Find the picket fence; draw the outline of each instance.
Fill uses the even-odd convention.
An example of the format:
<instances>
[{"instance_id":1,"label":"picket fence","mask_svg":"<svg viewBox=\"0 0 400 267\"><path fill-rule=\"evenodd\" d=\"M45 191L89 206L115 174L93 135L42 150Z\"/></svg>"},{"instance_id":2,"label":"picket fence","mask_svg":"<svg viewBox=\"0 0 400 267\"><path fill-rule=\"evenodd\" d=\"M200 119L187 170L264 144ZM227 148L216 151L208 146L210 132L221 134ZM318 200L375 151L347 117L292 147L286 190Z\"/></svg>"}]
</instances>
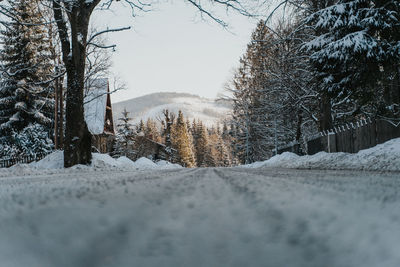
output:
<instances>
[{"instance_id":1,"label":"picket fence","mask_svg":"<svg viewBox=\"0 0 400 267\"><path fill-rule=\"evenodd\" d=\"M20 164L29 163L36 161L38 161L42 159L50 153L39 153L41 154L30 155L26 155L18 157L12 157L5 159L0 160L0 168L7 168L12 166L16 164Z\"/></svg>"}]
</instances>

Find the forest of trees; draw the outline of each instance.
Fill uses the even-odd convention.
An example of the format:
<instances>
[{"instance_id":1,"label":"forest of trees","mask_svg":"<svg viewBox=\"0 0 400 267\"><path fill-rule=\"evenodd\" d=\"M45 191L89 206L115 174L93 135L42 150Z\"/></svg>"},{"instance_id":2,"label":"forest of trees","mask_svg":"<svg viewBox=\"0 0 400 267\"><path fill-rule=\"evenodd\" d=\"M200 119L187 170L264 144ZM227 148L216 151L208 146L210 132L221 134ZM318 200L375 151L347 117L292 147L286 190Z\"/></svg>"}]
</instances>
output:
<instances>
[{"instance_id":1,"label":"forest of trees","mask_svg":"<svg viewBox=\"0 0 400 267\"><path fill-rule=\"evenodd\" d=\"M57 77L66 76L66 91L65 98L56 98L55 105L62 104L62 117L65 124L61 125L60 129L61 138L56 140L61 142L64 150L64 167L70 167L77 164L91 164L91 136L84 118L84 98L85 84L89 73L97 76L89 58L93 51L115 48L115 45L99 42L99 38L105 34L130 29L130 27L108 28L90 31L91 19L94 12L108 10L117 5L129 8L133 17L142 12L150 11L154 1L122 0L20 0L0 0L0 25L4 32L16 30L15 36L21 37L20 42L28 44L26 48L37 50L37 56L27 53L16 54L11 56L17 68L17 74L6 69L7 61L5 57L5 50L2 51L2 80L15 76L24 70L24 66L19 60L33 59L34 66L45 53L45 44L36 46L33 42L38 39L44 40L49 37L51 45L53 67L51 76L49 80L45 80L46 73L41 73L42 77L37 81L32 81L19 77L18 87L25 85L32 88L18 90L19 97L25 101L14 100L18 103L13 105L10 98L14 97L5 92L7 85L1 86L0 105L2 105L0 112L1 122L5 128L5 133L8 137L2 140L1 145L7 148L16 146L16 141L10 137L13 133L18 135L21 129L10 129L9 127L15 119L19 120L29 113L36 116L35 120L38 124L32 123L31 127L38 129L42 126L44 131L48 130L45 110L52 105L48 102L42 106L38 103L46 96L58 95ZM240 0L228 1L219 1L210 0L202 2L189 1L192 7L206 17L222 26L227 28L227 23L216 15L216 6L239 13L245 16L252 16L250 10L258 4L245 3ZM13 117L9 117L9 113L19 109L24 111ZM16 41L10 45L10 49L19 45L13 35L10 41ZM48 88L55 82L56 90ZM36 90L41 87L42 97ZM91 57L98 62L101 57ZM45 29L45 34L40 33L41 29ZM36 70L28 69L27 72L35 72ZM17 123L22 127L23 122ZM58 115L54 118L57 122ZM25 30L27 34L21 34ZM23 96L27 93L31 96ZM36 94L34 98L29 97Z\"/></svg>"},{"instance_id":2,"label":"forest of trees","mask_svg":"<svg viewBox=\"0 0 400 267\"><path fill-rule=\"evenodd\" d=\"M128 147L139 143L125 137L141 135L177 151L178 155L176 161L187 167L202 166L229 166L240 163L249 163L271 157L279 146L295 141L302 143L315 133L328 130L338 125L366 118L382 119L398 125L400 121L400 2L396 0L282 0L267 18L260 21L253 32L246 51L226 88L231 92L233 109L231 120L213 128L207 128L201 121L187 122L181 113L175 115L165 112L161 129L155 121L144 122L133 129L128 119L119 122L120 128L116 138L118 153L131 157ZM108 8L117 1L55 0L18 0L10 1L0 0L0 37L2 44L0 48L0 158L49 152L53 149L54 125L61 122L58 141L64 144L64 166L91 163L91 137L84 119L83 101L85 81L107 72L109 55L100 52L115 47L104 43L101 37L105 33L127 29L89 30L90 18L96 7ZM248 16L252 16L241 0L214 2ZM196 2L190 2L202 13L223 26L224 22ZM124 0L134 11L146 9L147 3ZM66 77L66 91L59 96L61 77ZM61 113L54 116L54 109L61 105Z\"/></svg>"},{"instance_id":3,"label":"forest of trees","mask_svg":"<svg viewBox=\"0 0 400 267\"><path fill-rule=\"evenodd\" d=\"M130 122L134 119L129 117L129 113L125 109L120 116L114 149L114 156L125 156L133 160L136 160L141 157L152 157L151 147L147 147L148 144L157 143L163 145L166 151L172 151L170 161L186 167L228 167L237 164L237 160L233 154L232 137L232 132L229 126L225 123L211 127L207 127L202 121L194 119L191 123L186 119L181 111L177 115L166 110L163 113L163 117L162 121L150 119L145 121L141 120L138 124L134 125Z\"/></svg>"},{"instance_id":4,"label":"forest of trees","mask_svg":"<svg viewBox=\"0 0 400 267\"><path fill-rule=\"evenodd\" d=\"M400 118L400 2L396 0L298 0L279 3L287 12L272 23L271 19L260 21L253 33L249 44L232 79L227 86L233 97L234 108L232 122L235 126L236 152L241 163L248 163L268 158L275 153L276 148L294 141L302 143L315 133L328 130L341 124L367 118L383 119L398 126Z\"/></svg>"}]
</instances>

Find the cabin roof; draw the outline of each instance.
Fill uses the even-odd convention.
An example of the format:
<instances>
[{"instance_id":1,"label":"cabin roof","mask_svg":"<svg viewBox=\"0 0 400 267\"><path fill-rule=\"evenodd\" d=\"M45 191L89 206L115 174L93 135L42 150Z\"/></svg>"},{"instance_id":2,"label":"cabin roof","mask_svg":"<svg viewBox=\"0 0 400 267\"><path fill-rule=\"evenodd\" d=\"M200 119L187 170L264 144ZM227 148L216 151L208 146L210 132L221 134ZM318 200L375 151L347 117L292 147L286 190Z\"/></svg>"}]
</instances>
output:
<instances>
[{"instance_id":1,"label":"cabin roof","mask_svg":"<svg viewBox=\"0 0 400 267\"><path fill-rule=\"evenodd\" d=\"M105 125L106 108L107 102L107 97L109 96L108 79L106 78L97 78L89 81L87 87L86 94L84 100L84 110L85 120L89 130L92 134L96 135L104 133Z\"/></svg>"}]
</instances>

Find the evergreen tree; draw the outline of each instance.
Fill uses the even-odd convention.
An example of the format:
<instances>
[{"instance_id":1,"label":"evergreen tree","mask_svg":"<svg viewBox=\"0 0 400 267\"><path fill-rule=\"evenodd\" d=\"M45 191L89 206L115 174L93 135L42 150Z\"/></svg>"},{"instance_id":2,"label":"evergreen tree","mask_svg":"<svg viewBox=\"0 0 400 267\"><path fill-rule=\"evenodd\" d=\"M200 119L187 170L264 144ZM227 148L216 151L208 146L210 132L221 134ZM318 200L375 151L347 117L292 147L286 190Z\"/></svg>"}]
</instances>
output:
<instances>
[{"instance_id":1,"label":"evergreen tree","mask_svg":"<svg viewBox=\"0 0 400 267\"><path fill-rule=\"evenodd\" d=\"M222 167L228 167L232 165L232 160L230 152L228 147L224 141L219 135L217 138L218 142L216 144L216 165Z\"/></svg>"},{"instance_id":2,"label":"evergreen tree","mask_svg":"<svg viewBox=\"0 0 400 267\"><path fill-rule=\"evenodd\" d=\"M175 119L175 115L174 114L169 112L169 110L165 109L167 110L163 110L164 119L162 122L162 127L163 125L161 137L164 137L164 143L166 147L166 152L169 153L169 157L167 160L171 162L176 162L176 159L177 155L174 155L173 151L172 138L173 127Z\"/></svg>"},{"instance_id":3,"label":"evergreen tree","mask_svg":"<svg viewBox=\"0 0 400 267\"><path fill-rule=\"evenodd\" d=\"M287 22L278 22L276 27L272 31L263 20L259 22L252 35L252 40L248 45L245 55L241 58L239 67L229 87L233 95L233 99L232 134L234 158L238 158L244 164L267 159L274 154L275 149L279 146L295 140L299 141L310 129L315 131L317 122L316 111L317 94L312 86L310 86L311 78L306 54L300 50L302 33L297 27L298 22L294 19ZM227 125L222 133L226 137ZM220 151L225 150L221 146Z\"/></svg>"},{"instance_id":4,"label":"evergreen tree","mask_svg":"<svg viewBox=\"0 0 400 267\"><path fill-rule=\"evenodd\" d=\"M195 130L199 133L195 147L197 166L200 167L209 167L207 160L207 156L209 152L209 146L208 135L207 131L205 127L203 127L202 123L198 123L197 126L197 130Z\"/></svg>"},{"instance_id":5,"label":"evergreen tree","mask_svg":"<svg viewBox=\"0 0 400 267\"><path fill-rule=\"evenodd\" d=\"M226 121L224 121L223 124L221 139L226 150L228 155L225 157L224 155L224 163L226 167L231 166L236 164L235 157L233 151L233 144L234 142L232 125L229 127Z\"/></svg>"},{"instance_id":6,"label":"evergreen tree","mask_svg":"<svg viewBox=\"0 0 400 267\"><path fill-rule=\"evenodd\" d=\"M218 135L215 129L210 131L210 133L208 137L209 142L207 154L206 153L205 160L208 167L215 167L224 165L220 162L218 148L220 145L220 140Z\"/></svg>"},{"instance_id":7,"label":"evergreen tree","mask_svg":"<svg viewBox=\"0 0 400 267\"><path fill-rule=\"evenodd\" d=\"M30 124L21 131L17 132L12 130L9 138L9 142L0 143L0 158L7 158L23 156L33 156L39 154L47 154L51 152L54 148L52 140L48 138L48 135L43 125L37 124Z\"/></svg>"},{"instance_id":8,"label":"evergreen tree","mask_svg":"<svg viewBox=\"0 0 400 267\"><path fill-rule=\"evenodd\" d=\"M156 142L160 142L161 140L161 139L157 126L156 122L150 118L148 119L147 119L146 123L145 132L144 130L145 137Z\"/></svg>"},{"instance_id":9,"label":"evergreen tree","mask_svg":"<svg viewBox=\"0 0 400 267\"><path fill-rule=\"evenodd\" d=\"M245 55L240 59L240 66L234 77L230 88L233 94L233 121L237 129L235 139L235 149L237 155L242 163L250 163L256 161L265 159L271 155L273 142L270 123L273 119L276 109L272 104L277 102L273 95L267 95L270 82L267 75L268 71L267 67L274 64L271 60L273 52L271 46L266 46L265 43L275 43L271 33L262 21L257 26L252 35L252 40L248 45ZM276 92L275 89L270 91Z\"/></svg>"},{"instance_id":10,"label":"evergreen tree","mask_svg":"<svg viewBox=\"0 0 400 267\"><path fill-rule=\"evenodd\" d=\"M136 131L139 135L143 135L144 137L146 129L143 119L142 118L137 126L136 124Z\"/></svg>"},{"instance_id":11,"label":"evergreen tree","mask_svg":"<svg viewBox=\"0 0 400 267\"><path fill-rule=\"evenodd\" d=\"M346 120L346 116L359 114L376 115L399 119L400 85L400 2L396 0L340 0L308 16L308 23L315 27L317 35L313 40L307 43L306 48L312 51L311 60L318 78L321 84L321 90L330 96L336 102L332 105L334 109L333 118L338 121Z\"/></svg>"},{"instance_id":12,"label":"evergreen tree","mask_svg":"<svg viewBox=\"0 0 400 267\"><path fill-rule=\"evenodd\" d=\"M10 5L15 15L15 20L11 21L2 33L1 31L3 46L0 52L0 57L4 71L3 71L0 89L0 134L2 137L2 142L7 142L12 145L11 141L16 139L11 138L13 133L21 132L26 127L34 128L44 132L39 136L46 136L46 133L51 132L54 102L51 98L53 93L53 89L50 84L53 67L52 57L50 49L50 42L39 11L37 1L20 0L10 1ZM37 124L43 125L41 127L31 126Z\"/></svg>"},{"instance_id":13,"label":"evergreen tree","mask_svg":"<svg viewBox=\"0 0 400 267\"><path fill-rule=\"evenodd\" d=\"M223 122L222 132L222 136L224 139L228 137L229 136L229 132L228 125L226 121Z\"/></svg>"},{"instance_id":14,"label":"evergreen tree","mask_svg":"<svg viewBox=\"0 0 400 267\"><path fill-rule=\"evenodd\" d=\"M193 119L191 128L191 132L194 139L195 142L197 138L198 138L197 125L197 124L195 119Z\"/></svg>"},{"instance_id":15,"label":"evergreen tree","mask_svg":"<svg viewBox=\"0 0 400 267\"><path fill-rule=\"evenodd\" d=\"M196 166L196 164L191 145L188 130L184 118L183 113L179 110L177 121L173 128L172 137L172 144L174 148L178 151L179 161L182 166L191 168Z\"/></svg>"},{"instance_id":16,"label":"evergreen tree","mask_svg":"<svg viewBox=\"0 0 400 267\"><path fill-rule=\"evenodd\" d=\"M118 120L121 122L116 126L118 127L114 146L114 153L119 156L125 156L131 159L135 159L134 140L135 135L133 129L132 131L132 127L133 125L129 122L133 121L131 117L129 117L129 113L125 108L122 112L122 116Z\"/></svg>"}]
</instances>

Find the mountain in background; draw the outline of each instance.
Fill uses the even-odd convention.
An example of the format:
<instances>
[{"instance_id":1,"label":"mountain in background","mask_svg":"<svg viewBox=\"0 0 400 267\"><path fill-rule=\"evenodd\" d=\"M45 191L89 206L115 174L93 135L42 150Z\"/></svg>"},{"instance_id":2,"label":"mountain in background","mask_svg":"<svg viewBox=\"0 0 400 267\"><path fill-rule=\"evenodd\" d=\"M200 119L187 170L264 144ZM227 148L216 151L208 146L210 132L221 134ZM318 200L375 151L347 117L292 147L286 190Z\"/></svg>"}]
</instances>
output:
<instances>
[{"instance_id":1,"label":"mountain in background","mask_svg":"<svg viewBox=\"0 0 400 267\"><path fill-rule=\"evenodd\" d=\"M118 125L118 121L124 108L128 111L133 119L133 124L138 123L141 119L146 120L150 118L157 120L163 118L162 112L166 109L176 114L181 110L186 118L190 119L191 123L194 118L202 121L208 126L214 125L219 122L228 117L232 109L229 101L218 101L211 99L203 98L196 95L185 93L154 93L151 94L131 99L113 104L113 114L114 120Z\"/></svg>"}]
</instances>

